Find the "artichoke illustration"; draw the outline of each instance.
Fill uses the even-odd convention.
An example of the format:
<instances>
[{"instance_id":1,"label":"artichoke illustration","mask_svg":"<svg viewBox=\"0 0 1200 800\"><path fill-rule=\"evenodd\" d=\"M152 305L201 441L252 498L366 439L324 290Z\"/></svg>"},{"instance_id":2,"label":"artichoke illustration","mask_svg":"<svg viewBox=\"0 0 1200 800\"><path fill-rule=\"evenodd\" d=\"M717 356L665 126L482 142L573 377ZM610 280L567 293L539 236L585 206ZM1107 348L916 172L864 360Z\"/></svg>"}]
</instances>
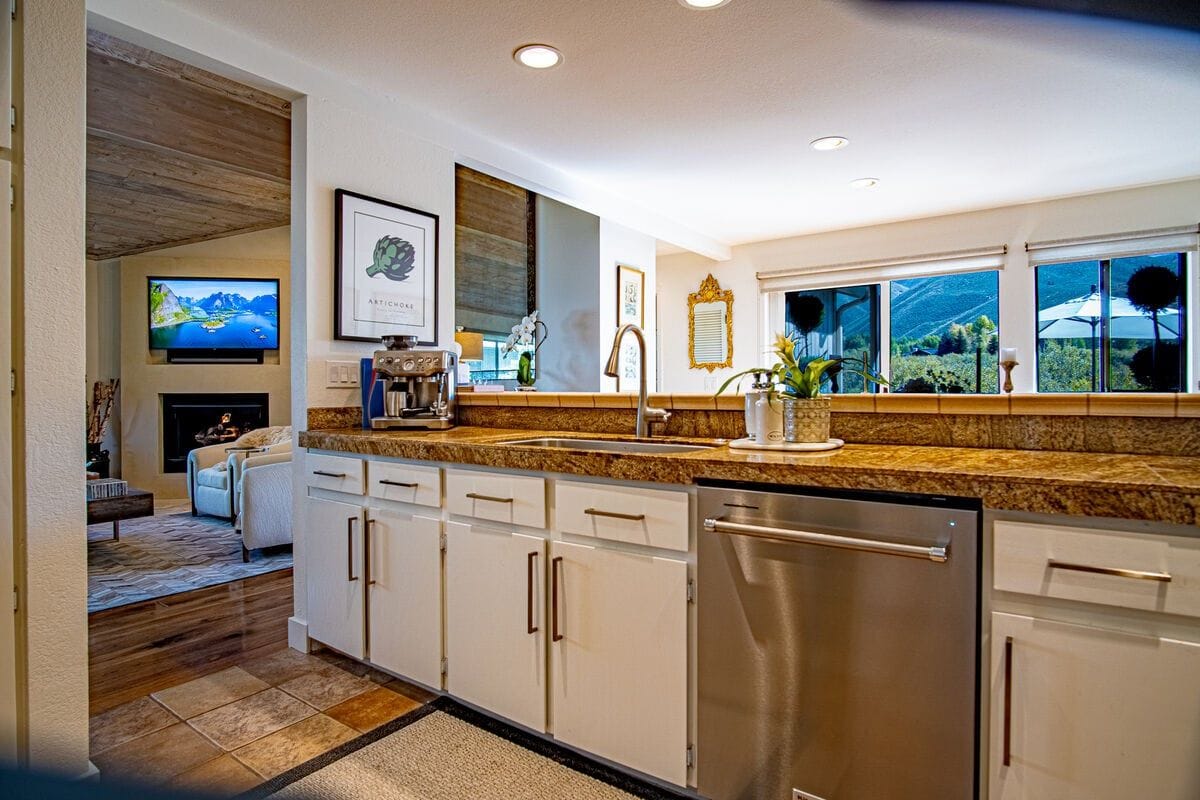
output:
<instances>
[{"instance_id":1,"label":"artichoke illustration","mask_svg":"<svg viewBox=\"0 0 1200 800\"><path fill-rule=\"evenodd\" d=\"M378 240L374 248L372 265L366 267L366 273L370 278L381 274L388 279L394 281L402 281L406 279L414 268L415 254L415 249L411 243L398 237L384 236Z\"/></svg>"}]
</instances>

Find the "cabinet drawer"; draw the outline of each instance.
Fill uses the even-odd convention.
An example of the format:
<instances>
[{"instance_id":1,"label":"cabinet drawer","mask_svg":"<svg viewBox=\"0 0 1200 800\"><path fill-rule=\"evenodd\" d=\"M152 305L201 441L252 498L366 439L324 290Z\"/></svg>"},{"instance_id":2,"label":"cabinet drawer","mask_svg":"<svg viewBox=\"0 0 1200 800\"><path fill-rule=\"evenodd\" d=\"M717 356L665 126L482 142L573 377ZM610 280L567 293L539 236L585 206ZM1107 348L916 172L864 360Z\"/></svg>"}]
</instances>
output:
<instances>
[{"instance_id":1,"label":"cabinet drawer","mask_svg":"<svg viewBox=\"0 0 1200 800\"><path fill-rule=\"evenodd\" d=\"M997 521L994 532L994 588L998 590L1191 616L1200 616L1200 539L1004 521Z\"/></svg>"},{"instance_id":2,"label":"cabinet drawer","mask_svg":"<svg viewBox=\"0 0 1200 800\"><path fill-rule=\"evenodd\" d=\"M304 459L307 484L311 487L362 495L363 491L364 463L362 459L347 457L308 453Z\"/></svg>"},{"instance_id":3,"label":"cabinet drawer","mask_svg":"<svg viewBox=\"0 0 1200 800\"><path fill-rule=\"evenodd\" d=\"M555 489L557 529L567 533L683 551L688 550L689 532L688 493L681 491L663 490L572 481L557 481Z\"/></svg>"},{"instance_id":4,"label":"cabinet drawer","mask_svg":"<svg viewBox=\"0 0 1200 800\"><path fill-rule=\"evenodd\" d=\"M446 506L450 513L511 524L539 528L546 527L546 503L545 480L539 477L461 470L446 470Z\"/></svg>"},{"instance_id":5,"label":"cabinet drawer","mask_svg":"<svg viewBox=\"0 0 1200 800\"><path fill-rule=\"evenodd\" d=\"M368 479L368 495L372 497L398 501L435 508L441 506L441 470L435 467L371 461L367 463Z\"/></svg>"}]
</instances>

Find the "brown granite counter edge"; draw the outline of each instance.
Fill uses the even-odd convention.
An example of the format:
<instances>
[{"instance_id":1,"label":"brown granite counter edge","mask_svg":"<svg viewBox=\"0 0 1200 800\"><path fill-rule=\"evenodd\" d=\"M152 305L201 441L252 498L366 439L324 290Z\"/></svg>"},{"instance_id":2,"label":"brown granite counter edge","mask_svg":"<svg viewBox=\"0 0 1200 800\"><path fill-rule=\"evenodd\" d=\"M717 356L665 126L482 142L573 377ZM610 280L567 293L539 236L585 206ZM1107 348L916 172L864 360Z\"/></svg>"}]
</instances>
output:
<instances>
[{"instance_id":1,"label":"brown granite counter edge","mask_svg":"<svg viewBox=\"0 0 1200 800\"><path fill-rule=\"evenodd\" d=\"M677 457L640 455L632 458L574 451L531 452L512 448L487 447L488 441L466 443L374 438L328 431L301 432L300 445L315 449L418 460L626 480L687 485L701 479L781 483L781 467L787 471L786 484L834 488L861 489L979 498L988 509L1065 515L1107 517L1195 525L1200 523L1200 490L1180 486L1103 482L1021 476L991 476L880 468L814 466L736 461L721 463ZM510 433L497 433L496 439L506 438Z\"/></svg>"}]
</instances>

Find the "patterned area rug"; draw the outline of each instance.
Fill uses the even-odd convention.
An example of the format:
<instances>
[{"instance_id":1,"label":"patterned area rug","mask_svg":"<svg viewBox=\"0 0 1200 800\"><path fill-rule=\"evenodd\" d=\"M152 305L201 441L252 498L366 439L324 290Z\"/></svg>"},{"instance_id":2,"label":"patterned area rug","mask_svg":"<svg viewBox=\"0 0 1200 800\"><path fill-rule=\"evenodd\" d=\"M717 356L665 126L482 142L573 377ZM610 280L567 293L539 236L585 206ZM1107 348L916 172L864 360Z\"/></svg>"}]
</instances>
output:
<instances>
[{"instance_id":1,"label":"patterned area rug","mask_svg":"<svg viewBox=\"0 0 1200 800\"><path fill-rule=\"evenodd\" d=\"M92 612L224 583L291 567L293 562L290 546L253 551L250 563L242 563L241 537L228 521L206 516L192 517L189 509L121 522L120 541L112 541L112 523L100 523L88 526L88 612Z\"/></svg>"},{"instance_id":2,"label":"patterned area rug","mask_svg":"<svg viewBox=\"0 0 1200 800\"><path fill-rule=\"evenodd\" d=\"M241 795L242 800L257 800L268 797L284 800L461 800L468 798L520 800L685 800L681 795L630 776L442 697L427 705L297 767Z\"/></svg>"}]
</instances>

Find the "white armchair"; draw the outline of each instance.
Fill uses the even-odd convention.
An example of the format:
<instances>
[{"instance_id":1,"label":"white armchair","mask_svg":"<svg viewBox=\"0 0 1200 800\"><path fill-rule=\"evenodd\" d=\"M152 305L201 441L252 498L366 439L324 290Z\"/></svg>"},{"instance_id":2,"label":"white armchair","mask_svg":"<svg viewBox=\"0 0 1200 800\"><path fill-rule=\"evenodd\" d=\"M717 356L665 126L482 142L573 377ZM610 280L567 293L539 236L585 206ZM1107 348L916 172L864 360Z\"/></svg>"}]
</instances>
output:
<instances>
[{"instance_id":1,"label":"white armchair","mask_svg":"<svg viewBox=\"0 0 1200 800\"><path fill-rule=\"evenodd\" d=\"M292 543L292 484L291 451L248 456L241 465L236 493L237 509L236 525L242 536L242 555L245 562L250 561L250 551L276 545Z\"/></svg>"},{"instance_id":2,"label":"white armchair","mask_svg":"<svg viewBox=\"0 0 1200 800\"><path fill-rule=\"evenodd\" d=\"M233 442L197 448L189 452L187 463L187 485L193 516L205 514L235 521L238 507L236 494L243 461L250 455L291 453L291 428L285 426L251 431Z\"/></svg>"}]
</instances>

